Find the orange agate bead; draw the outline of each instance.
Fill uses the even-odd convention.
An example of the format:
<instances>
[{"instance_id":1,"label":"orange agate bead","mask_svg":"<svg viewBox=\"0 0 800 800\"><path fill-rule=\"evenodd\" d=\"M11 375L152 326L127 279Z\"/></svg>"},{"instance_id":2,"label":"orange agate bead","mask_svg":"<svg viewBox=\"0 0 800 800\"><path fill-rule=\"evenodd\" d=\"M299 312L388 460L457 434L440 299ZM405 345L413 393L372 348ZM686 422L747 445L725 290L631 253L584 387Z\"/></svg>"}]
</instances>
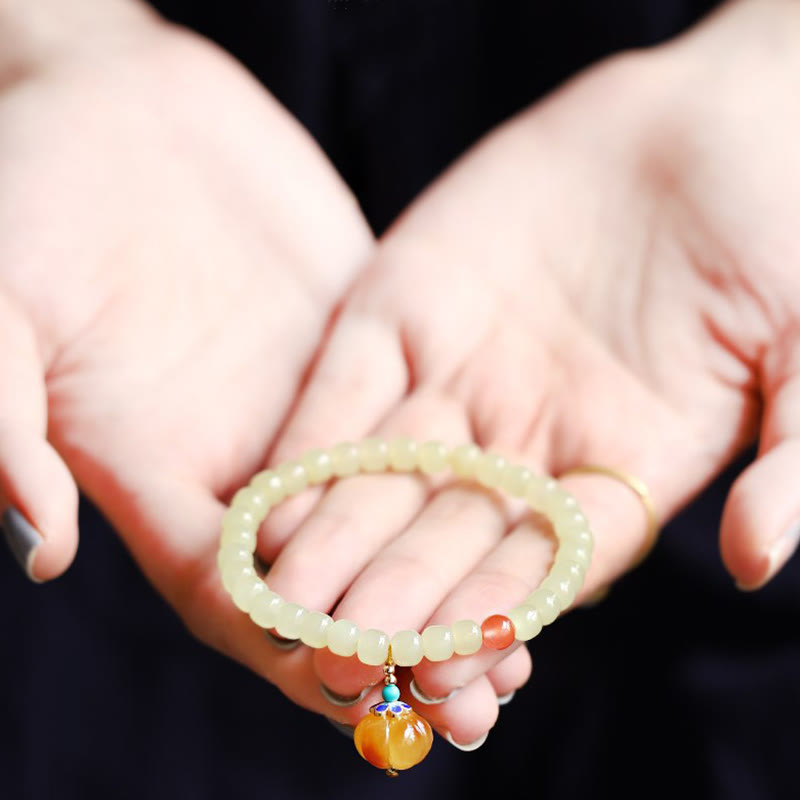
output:
<instances>
[{"instance_id":1,"label":"orange agate bead","mask_svg":"<svg viewBox=\"0 0 800 800\"><path fill-rule=\"evenodd\" d=\"M489 617L482 623L481 628L484 645L492 649L499 650L509 647L515 641L515 629L513 623L507 616L496 614Z\"/></svg>"},{"instance_id":2,"label":"orange agate bead","mask_svg":"<svg viewBox=\"0 0 800 800\"><path fill-rule=\"evenodd\" d=\"M379 703L370 708L370 712L361 719L354 732L354 741L359 754L372 765L392 773L413 767L425 758L432 746L433 736L429 723L413 711L410 706L400 701Z\"/></svg>"}]
</instances>

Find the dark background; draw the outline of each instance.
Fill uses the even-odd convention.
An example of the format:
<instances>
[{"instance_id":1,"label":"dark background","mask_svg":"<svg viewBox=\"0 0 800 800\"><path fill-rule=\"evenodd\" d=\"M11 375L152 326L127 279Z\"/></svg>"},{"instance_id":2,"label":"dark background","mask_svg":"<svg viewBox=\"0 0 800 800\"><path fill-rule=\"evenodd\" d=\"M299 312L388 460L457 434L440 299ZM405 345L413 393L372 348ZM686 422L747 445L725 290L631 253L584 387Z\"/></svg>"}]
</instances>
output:
<instances>
[{"instance_id":1,"label":"dark background","mask_svg":"<svg viewBox=\"0 0 800 800\"><path fill-rule=\"evenodd\" d=\"M796 558L768 588L756 594L739 594L720 564L716 541L723 499L744 458L666 528L655 551L642 567L619 582L601 606L569 614L533 641L534 677L507 707L481 750L461 754L438 737L429 759L393 782L358 758L352 744L320 718L294 706L272 687L195 642L139 573L115 536L88 502L81 507L81 549L72 570L51 585L34 586L0 553L0 798L12 800L177 799L318 797L451 798L483 794L565 800L631 796L755 800L797 798L796 753L800 738L800 561ZM622 2L474 2L467 0L220 2L212 5L166 0L156 4L165 14L213 38L240 58L310 128L354 190L378 233L439 171L481 134L588 64L619 49L656 43L686 27L713 3L633 0Z\"/></svg>"}]
</instances>

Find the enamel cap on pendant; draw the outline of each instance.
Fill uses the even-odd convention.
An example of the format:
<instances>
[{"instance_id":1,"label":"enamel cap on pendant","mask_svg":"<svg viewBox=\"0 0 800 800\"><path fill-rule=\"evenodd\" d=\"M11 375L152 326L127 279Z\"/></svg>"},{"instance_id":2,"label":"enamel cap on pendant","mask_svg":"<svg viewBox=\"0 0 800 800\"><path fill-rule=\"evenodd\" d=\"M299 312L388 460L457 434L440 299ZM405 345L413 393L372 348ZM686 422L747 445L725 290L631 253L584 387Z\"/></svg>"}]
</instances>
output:
<instances>
[{"instance_id":1,"label":"enamel cap on pendant","mask_svg":"<svg viewBox=\"0 0 800 800\"><path fill-rule=\"evenodd\" d=\"M592 557L593 538L588 521L574 496L549 475L536 475L524 465L511 463L504 457L468 441L452 448L436 440L418 442L404 435L388 441L374 435L359 442L342 442L327 450L315 449L255 475L248 486L238 490L223 517L218 563L221 582L236 604L259 627L313 648L327 648L332 654L346 658L355 656L365 665L384 665L383 702L373 705L355 729L354 740L360 756L393 777L423 760L431 749L433 736L430 724L399 698L395 666L411 668L423 661L440 662L456 656L470 656L484 647L500 651L534 638L576 600ZM422 631L400 630L391 635L379 629L361 630L353 620L337 619L286 600L269 587L257 565L258 529L272 507L310 486L358 474L384 471L433 473L449 468L458 479L471 479L486 488L506 491L549 519L558 544L550 570L538 587L506 614L491 614L480 625L472 619L457 620L450 625L431 624ZM627 481L643 499L645 488ZM601 468L605 473L626 477L620 472Z\"/></svg>"}]
</instances>

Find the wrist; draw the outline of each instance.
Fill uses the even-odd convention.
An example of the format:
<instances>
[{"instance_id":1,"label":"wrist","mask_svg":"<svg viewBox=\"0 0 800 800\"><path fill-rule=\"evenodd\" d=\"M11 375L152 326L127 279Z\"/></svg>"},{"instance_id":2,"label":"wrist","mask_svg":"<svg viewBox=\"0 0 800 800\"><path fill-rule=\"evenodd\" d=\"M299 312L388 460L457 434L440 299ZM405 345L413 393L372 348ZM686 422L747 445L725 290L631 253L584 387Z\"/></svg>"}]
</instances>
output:
<instances>
[{"instance_id":1,"label":"wrist","mask_svg":"<svg viewBox=\"0 0 800 800\"><path fill-rule=\"evenodd\" d=\"M653 50L663 53L676 71L687 69L697 78L720 79L724 82L743 81L744 88L752 81L747 79L753 70L757 75L764 74L771 78L790 80L796 85L800 67L800 3L795 0L730 0L682 35Z\"/></svg>"},{"instance_id":2,"label":"wrist","mask_svg":"<svg viewBox=\"0 0 800 800\"><path fill-rule=\"evenodd\" d=\"M59 54L93 49L110 38L126 35L156 23L158 16L141 0L36 0L0 0L0 88L20 75L40 66Z\"/></svg>"}]
</instances>

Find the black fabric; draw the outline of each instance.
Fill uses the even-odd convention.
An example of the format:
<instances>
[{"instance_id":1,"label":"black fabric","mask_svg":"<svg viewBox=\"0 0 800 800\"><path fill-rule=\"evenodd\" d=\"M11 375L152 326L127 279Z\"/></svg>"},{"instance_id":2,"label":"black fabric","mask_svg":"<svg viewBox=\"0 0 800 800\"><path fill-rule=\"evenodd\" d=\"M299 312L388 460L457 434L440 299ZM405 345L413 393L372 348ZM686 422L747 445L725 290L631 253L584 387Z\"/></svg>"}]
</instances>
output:
<instances>
[{"instance_id":1,"label":"black fabric","mask_svg":"<svg viewBox=\"0 0 800 800\"><path fill-rule=\"evenodd\" d=\"M462 755L439 739L427 761L392 782L359 759L351 743L321 719L294 706L275 689L195 642L147 584L100 516L85 502L81 512L82 543L76 563L65 577L48 586L30 586L8 558L0 557L0 612L4 634L0 667L0 798L35 800L238 798L260 793L269 798L337 797L432 798L527 795L562 800L632 796L756 800L797 797L793 753L800 736L800 632L800 562L796 559L770 587L754 596L738 593L720 565L715 536L725 493L744 458L669 526L648 562L618 583L602 605L570 614L533 641L534 677L502 713L484 748ZM622 48L652 43L676 33L703 12L707 4L686 2L489 2L414 0L354 3L246 0L209 5L163 0L163 12L215 39L241 59L311 130L352 186L376 231L381 231L422 187L483 132L590 62Z\"/></svg>"},{"instance_id":2,"label":"black fabric","mask_svg":"<svg viewBox=\"0 0 800 800\"><path fill-rule=\"evenodd\" d=\"M197 3L190 0L161 0L155 4L172 19L205 34L235 54L313 133L359 198L369 220L379 233L438 172L489 128L541 96L580 69L615 51L653 44L674 35L715 4L709 0L622 0L606 4L595 0L231 0L225 3Z\"/></svg>"}]
</instances>

